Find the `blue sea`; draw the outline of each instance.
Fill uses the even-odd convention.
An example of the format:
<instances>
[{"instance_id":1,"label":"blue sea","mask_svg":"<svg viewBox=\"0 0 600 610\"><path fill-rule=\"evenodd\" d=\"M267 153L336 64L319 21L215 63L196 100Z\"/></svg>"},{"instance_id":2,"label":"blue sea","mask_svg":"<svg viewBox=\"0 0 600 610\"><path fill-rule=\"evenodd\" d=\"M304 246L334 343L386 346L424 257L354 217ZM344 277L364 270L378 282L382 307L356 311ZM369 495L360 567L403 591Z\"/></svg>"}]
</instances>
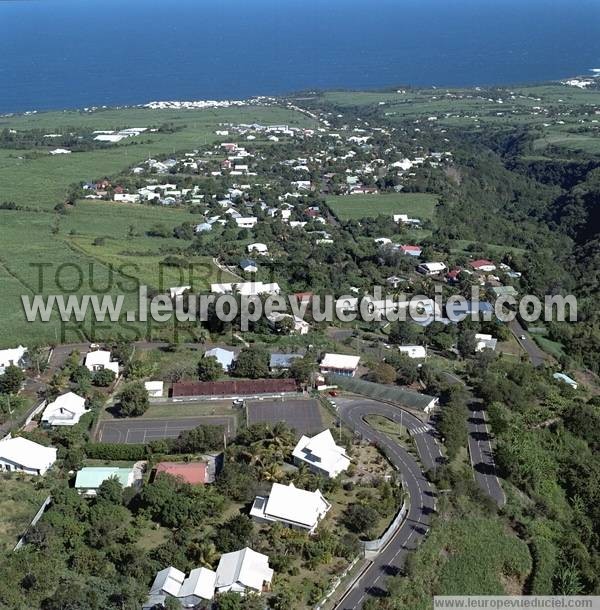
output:
<instances>
[{"instance_id":1,"label":"blue sea","mask_svg":"<svg viewBox=\"0 0 600 610\"><path fill-rule=\"evenodd\" d=\"M131 104L168 99L237 99L260 94L280 94L312 89L351 88L377 88L402 85L447 86L526 83L558 79L600 67L600 0L136 0L0 0L0 112Z\"/></svg>"}]
</instances>

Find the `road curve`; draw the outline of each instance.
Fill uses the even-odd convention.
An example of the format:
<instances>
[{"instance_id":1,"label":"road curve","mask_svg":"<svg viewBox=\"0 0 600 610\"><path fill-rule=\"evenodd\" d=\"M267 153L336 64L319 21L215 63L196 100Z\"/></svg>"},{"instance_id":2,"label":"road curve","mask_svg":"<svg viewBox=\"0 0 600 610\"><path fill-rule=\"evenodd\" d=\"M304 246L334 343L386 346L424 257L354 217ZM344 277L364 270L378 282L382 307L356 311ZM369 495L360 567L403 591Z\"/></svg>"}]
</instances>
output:
<instances>
[{"instance_id":1,"label":"road curve","mask_svg":"<svg viewBox=\"0 0 600 610\"><path fill-rule=\"evenodd\" d=\"M423 474L423 467L427 469L434 468L443 461L443 456L435 438L433 428L399 407L364 398L340 398L336 399L339 415L342 421L364 439L379 445L402 476L404 487L410 498L407 517L395 535L367 569L340 603L336 606L336 610L353 610L361 608L367 596L382 596L385 592L385 581L387 577L398 574L408 553L416 547L428 532L432 516L435 510L435 489ZM410 432L413 438L423 466L405 449L387 435L370 427L363 419L369 415L381 415L403 424Z\"/></svg>"}]
</instances>

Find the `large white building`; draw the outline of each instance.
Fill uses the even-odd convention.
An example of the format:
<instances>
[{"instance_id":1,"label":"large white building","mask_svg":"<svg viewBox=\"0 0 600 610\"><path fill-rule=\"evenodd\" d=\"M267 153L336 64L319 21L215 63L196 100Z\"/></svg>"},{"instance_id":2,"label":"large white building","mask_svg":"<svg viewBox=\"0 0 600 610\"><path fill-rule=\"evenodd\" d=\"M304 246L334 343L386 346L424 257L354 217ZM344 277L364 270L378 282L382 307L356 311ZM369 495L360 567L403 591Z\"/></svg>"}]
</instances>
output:
<instances>
[{"instance_id":1,"label":"large white building","mask_svg":"<svg viewBox=\"0 0 600 610\"><path fill-rule=\"evenodd\" d=\"M216 572L215 588L217 593L234 592L244 595L246 592L261 593L269 590L273 576L273 569L269 567L269 557L247 547L239 551L222 554Z\"/></svg>"},{"instance_id":2,"label":"large white building","mask_svg":"<svg viewBox=\"0 0 600 610\"><path fill-rule=\"evenodd\" d=\"M350 459L346 453L345 448L336 444L329 429L327 429L312 437L302 436L293 451L293 457L296 464L306 463L310 469L318 474L333 478L346 470L350 464Z\"/></svg>"},{"instance_id":3,"label":"large white building","mask_svg":"<svg viewBox=\"0 0 600 610\"><path fill-rule=\"evenodd\" d=\"M347 355L331 353L326 353L321 361L319 367L322 374L332 373L347 376L353 377L356 373L360 360L360 356Z\"/></svg>"},{"instance_id":4,"label":"large white building","mask_svg":"<svg viewBox=\"0 0 600 610\"><path fill-rule=\"evenodd\" d=\"M57 449L52 447L46 447L22 437L10 437L10 435L0 441L0 472L22 472L33 475L44 475L51 466L56 462L57 456Z\"/></svg>"},{"instance_id":5,"label":"large white building","mask_svg":"<svg viewBox=\"0 0 600 610\"><path fill-rule=\"evenodd\" d=\"M226 294L234 292L234 291L241 295L247 296L265 294L279 294L280 290L278 283L263 283L261 280L256 282L230 283L219 283L211 284L211 292L215 294Z\"/></svg>"},{"instance_id":6,"label":"large white building","mask_svg":"<svg viewBox=\"0 0 600 610\"><path fill-rule=\"evenodd\" d=\"M56 398L57 399L47 405L42 415L41 421L43 425L50 426L72 426L78 423L80 419L84 414L90 412L85 407L86 399L72 392L69 392Z\"/></svg>"},{"instance_id":7,"label":"large white building","mask_svg":"<svg viewBox=\"0 0 600 610\"><path fill-rule=\"evenodd\" d=\"M257 521L265 523L272 522L280 522L292 528L302 530L312 534L321 520L332 507L323 496L319 490L312 492L296 488L292 483L288 486L274 482L269 496L257 496L250 511L250 516Z\"/></svg>"},{"instance_id":8,"label":"large white building","mask_svg":"<svg viewBox=\"0 0 600 610\"><path fill-rule=\"evenodd\" d=\"M419 345L407 345L405 346L399 346L399 351L407 356L412 359L423 359L427 357L426 347Z\"/></svg>"}]
</instances>

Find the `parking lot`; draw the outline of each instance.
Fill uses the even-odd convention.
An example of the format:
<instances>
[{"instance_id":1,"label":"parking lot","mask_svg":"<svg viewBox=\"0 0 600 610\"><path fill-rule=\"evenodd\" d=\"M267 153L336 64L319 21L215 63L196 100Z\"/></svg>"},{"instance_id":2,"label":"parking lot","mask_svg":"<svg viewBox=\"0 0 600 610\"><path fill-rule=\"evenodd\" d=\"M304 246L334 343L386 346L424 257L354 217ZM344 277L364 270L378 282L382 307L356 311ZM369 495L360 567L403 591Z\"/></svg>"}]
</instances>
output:
<instances>
[{"instance_id":1,"label":"parking lot","mask_svg":"<svg viewBox=\"0 0 600 610\"><path fill-rule=\"evenodd\" d=\"M122 419L106 421L100 423L96 437L98 442L131 444L148 443L154 440L178 437L183 431L192 429L201 425L216 425L223 426L229 438L235 434L235 418L231 416L200 416L198 417L164 418L158 419Z\"/></svg>"},{"instance_id":2,"label":"parking lot","mask_svg":"<svg viewBox=\"0 0 600 610\"><path fill-rule=\"evenodd\" d=\"M279 399L273 399L258 401L247 401L246 405L248 425L259 423L267 423L274 424L281 421L285 422L299 433L304 434L313 434L323 430L323 423L318 402L314 400L290 399L285 398Z\"/></svg>"}]
</instances>

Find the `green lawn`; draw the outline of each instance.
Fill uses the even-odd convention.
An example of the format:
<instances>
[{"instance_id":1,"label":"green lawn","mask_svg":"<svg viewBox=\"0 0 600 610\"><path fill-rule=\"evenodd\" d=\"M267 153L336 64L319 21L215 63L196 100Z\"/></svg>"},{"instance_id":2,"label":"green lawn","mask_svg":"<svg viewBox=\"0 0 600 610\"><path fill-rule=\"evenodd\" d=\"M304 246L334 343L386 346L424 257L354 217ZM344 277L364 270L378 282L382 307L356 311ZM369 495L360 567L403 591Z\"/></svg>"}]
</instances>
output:
<instances>
[{"instance_id":1,"label":"green lawn","mask_svg":"<svg viewBox=\"0 0 600 610\"><path fill-rule=\"evenodd\" d=\"M432 219L438 199L436 195L424 193L396 193L390 194L386 193L375 195L363 195L331 196L326 199L328 205L340 220L358 219L368 217L375 217L379 215L389 215L405 213L412 217L423 219Z\"/></svg>"}]
</instances>

